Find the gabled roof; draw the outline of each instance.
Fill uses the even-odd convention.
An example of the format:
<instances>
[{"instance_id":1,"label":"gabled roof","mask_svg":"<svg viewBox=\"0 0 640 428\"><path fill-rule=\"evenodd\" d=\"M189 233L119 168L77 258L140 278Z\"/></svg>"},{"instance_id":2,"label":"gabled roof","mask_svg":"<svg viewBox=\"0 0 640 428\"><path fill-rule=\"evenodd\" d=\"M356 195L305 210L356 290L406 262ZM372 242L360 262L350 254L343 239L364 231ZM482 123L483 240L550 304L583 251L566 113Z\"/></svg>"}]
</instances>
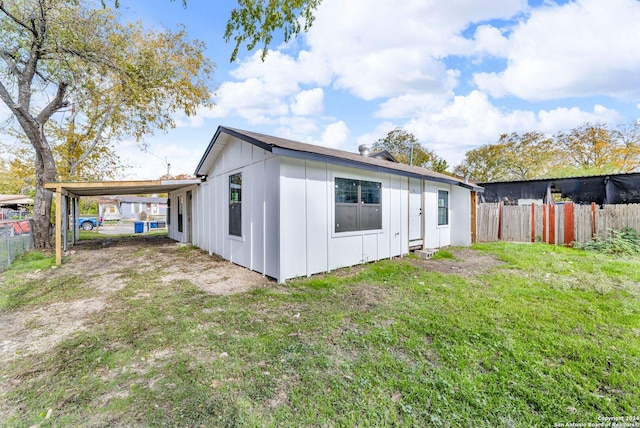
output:
<instances>
[{"instance_id":1,"label":"gabled roof","mask_svg":"<svg viewBox=\"0 0 640 428\"><path fill-rule=\"evenodd\" d=\"M27 196L23 195L0 195L0 206L5 205L29 205L33 204L33 199Z\"/></svg>"},{"instance_id":2,"label":"gabled roof","mask_svg":"<svg viewBox=\"0 0 640 428\"><path fill-rule=\"evenodd\" d=\"M397 159L389 152L386 150L380 150L382 151L375 152L370 154L370 157L383 159L389 161L396 163L398 163Z\"/></svg>"},{"instance_id":3,"label":"gabled roof","mask_svg":"<svg viewBox=\"0 0 640 428\"><path fill-rule=\"evenodd\" d=\"M359 154L299 142L258 133L219 126L196 169L194 174L199 177L206 176L207 172L212 168L216 160L231 137L235 137L241 140L259 147L276 155L322 162L359 168L367 170L388 173L455 185L482 192L482 188L454 177L428 170L423 168L411 166L369 156L363 156Z\"/></svg>"}]
</instances>

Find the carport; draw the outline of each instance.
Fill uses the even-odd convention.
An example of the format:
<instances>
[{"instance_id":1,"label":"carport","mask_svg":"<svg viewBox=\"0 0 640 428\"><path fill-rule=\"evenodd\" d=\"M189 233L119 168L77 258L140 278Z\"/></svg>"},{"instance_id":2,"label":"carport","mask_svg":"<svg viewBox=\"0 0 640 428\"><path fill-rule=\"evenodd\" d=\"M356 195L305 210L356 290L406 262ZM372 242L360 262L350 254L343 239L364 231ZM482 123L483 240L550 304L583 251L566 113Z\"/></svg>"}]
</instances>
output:
<instances>
[{"instance_id":1,"label":"carport","mask_svg":"<svg viewBox=\"0 0 640 428\"><path fill-rule=\"evenodd\" d=\"M71 214L73 227L71 237L71 243L74 244L78 237L77 218L79 214L79 198L85 196L103 196L165 193L201 183L201 179L192 179L190 180L157 180L123 181L79 182L48 182L44 184L45 188L56 193L55 198L56 205L55 228L56 264L61 265L63 250L67 250L67 235L69 216Z\"/></svg>"}]
</instances>

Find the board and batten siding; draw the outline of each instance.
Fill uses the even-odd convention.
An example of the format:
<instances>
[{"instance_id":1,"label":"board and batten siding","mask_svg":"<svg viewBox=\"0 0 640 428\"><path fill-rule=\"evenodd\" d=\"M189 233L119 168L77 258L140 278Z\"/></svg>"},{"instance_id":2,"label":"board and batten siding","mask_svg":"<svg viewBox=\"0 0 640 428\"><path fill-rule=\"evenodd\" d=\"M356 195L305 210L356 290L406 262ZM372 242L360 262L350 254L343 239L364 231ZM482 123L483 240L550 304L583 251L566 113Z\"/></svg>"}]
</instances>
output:
<instances>
[{"instance_id":1,"label":"board and batten siding","mask_svg":"<svg viewBox=\"0 0 640 428\"><path fill-rule=\"evenodd\" d=\"M471 224L471 192L467 189L457 186L451 186L450 199L450 206L449 210L450 216L450 245L457 246L469 246L472 244L471 239L471 228L475 226Z\"/></svg>"},{"instance_id":2,"label":"board and batten siding","mask_svg":"<svg viewBox=\"0 0 640 428\"><path fill-rule=\"evenodd\" d=\"M291 278L306 276L373 261L404 255L409 252L409 177L313 160L274 155L259 147L233 137L226 140L203 184L193 188L192 209L192 243L212 254L217 254L230 261L283 282ZM470 192L465 188L424 180L422 197L424 246L428 248L470 244ZM335 178L372 181L381 183L381 228L376 230L335 232ZM229 236L229 175L242 173L242 237ZM437 226L437 190L447 190L449 194L449 225ZM171 192L171 212L170 237L180 241L184 236L177 233L177 198L185 191Z\"/></svg>"},{"instance_id":3,"label":"board and batten siding","mask_svg":"<svg viewBox=\"0 0 640 428\"><path fill-rule=\"evenodd\" d=\"M276 205L278 200L278 182L279 159L259 147L233 138L226 145L207 177L207 181L199 185L197 198L193 198L195 216L193 222L194 244L212 254L216 254L239 265L275 278L279 278L278 237L278 214ZM229 236L229 176L238 173L242 173L242 198L241 237Z\"/></svg>"},{"instance_id":4,"label":"board and batten siding","mask_svg":"<svg viewBox=\"0 0 640 428\"><path fill-rule=\"evenodd\" d=\"M199 188L196 184L176 191L169 194L170 203L170 211L167 217L168 223L168 237L179 242L187 242L189 238L189 234L187 231L188 223L188 212L187 204L191 203L191 207L195 208L194 200L196 200L196 193L198 193ZM180 195L183 198L184 202L182 222L183 223L182 232L179 232L178 223L178 209L179 199ZM191 221L192 225L191 240L196 230L193 223L197 216L197 213L194 209L191 213ZM190 193L191 191L192 201L189 201L187 197L189 191Z\"/></svg>"},{"instance_id":5,"label":"board and batten siding","mask_svg":"<svg viewBox=\"0 0 640 428\"><path fill-rule=\"evenodd\" d=\"M424 186L424 208L423 212L424 218L424 247L434 249L450 245L451 239L451 202L452 186L442 183L438 183L425 181ZM444 190L449 192L449 225L438 225L438 190Z\"/></svg>"},{"instance_id":6,"label":"board and batten siding","mask_svg":"<svg viewBox=\"0 0 640 428\"><path fill-rule=\"evenodd\" d=\"M377 173L349 167L343 167L321 162L283 157L280 163L280 264L281 280L324 272L408 253L408 179L385 173ZM358 231L335 233L335 181L336 177L381 182L382 228L378 230Z\"/></svg>"}]
</instances>

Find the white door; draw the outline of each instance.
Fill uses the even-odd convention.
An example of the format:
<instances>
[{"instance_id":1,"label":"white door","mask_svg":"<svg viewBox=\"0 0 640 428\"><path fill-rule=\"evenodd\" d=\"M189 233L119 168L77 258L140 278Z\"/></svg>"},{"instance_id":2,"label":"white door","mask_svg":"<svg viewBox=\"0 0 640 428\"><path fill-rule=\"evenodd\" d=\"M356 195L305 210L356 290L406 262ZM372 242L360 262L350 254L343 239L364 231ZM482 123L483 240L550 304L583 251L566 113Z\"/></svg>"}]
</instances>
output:
<instances>
[{"instance_id":1,"label":"white door","mask_svg":"<svg viewBox=\"0 0 640 428\"><path fill-rule=\"evenodd\" d=\"M422 203L423 192L422 189L422 180L419 179L409 178L409 248L421 246L422 248L423 242L423 232Z\"/></svg>"}]
</instances>

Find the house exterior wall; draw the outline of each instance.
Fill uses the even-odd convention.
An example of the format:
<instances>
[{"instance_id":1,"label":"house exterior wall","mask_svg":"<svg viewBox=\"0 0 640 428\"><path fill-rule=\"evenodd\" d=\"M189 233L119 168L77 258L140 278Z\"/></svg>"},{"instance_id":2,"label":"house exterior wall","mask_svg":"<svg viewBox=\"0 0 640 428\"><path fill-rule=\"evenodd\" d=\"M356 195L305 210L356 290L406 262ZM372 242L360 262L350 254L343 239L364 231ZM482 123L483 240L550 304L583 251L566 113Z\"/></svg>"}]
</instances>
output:
<instances>
[{"instance_id":1,"label":"house exterior wall","mask_svg":"<svg viewBox=\"0 0 640 428\"><path fill-rule=\"evenodd\" d=\"M121 220L123 217L118 203L109 203L99 204L99 211L101 215L104 220Z\"/></svg>"},{"instance_id":2,"label":"house exterior wall","mask_svg":"<svg viewBox=\"0 0 640 428\"><path fill-rule=\"evenodd\" d=\"M434 249L451 245L451 223L452 201L451 195L453 186L447 184L425 181L424 192L424 225L423 229L425 234L424 247ZM449 223L446 225L438 225L438 190L443 190L449 192ZM465 189L461 189L468 193L470 192ZM467 228L467 234L471 231Z\"/></svg>"},{"instance_id":3,"label":"house exterior wall","mask_svg":"<svg viewBox=\"0 0 640 428\"><path fill-rule=\"evenodd\" d=\"M198 186L194 185L169 193L170 209L167 216L168 237L182 243L192 242L196 236L196 232L200 233L194 223L198 217L195 208L200 197L199 195ZM179 210L180 200L183 200L182 215L180 215ZM182 228L179 227L180 219L182 223ZM191 200L188 199L191 194Z\"/></svg>"},{"instance_id":4,"label":"house exterior wall","mask_svg":"<svg viewBox=\"0 0 640 428\"><path fill-rule=\"evenodd\" d=\"M409 250L409 178L389 173L372 171L329 163L274 155L254 145L233 137L228 140L208 174L206 182L193 188L192 208L193 212L192 228L194 245L240 265L283 282L287 279L305 276L363 263L407 254ZM468 189L424 180L423 191L423 228L425 247L437 248L449 245L468 245L470 241L470 193ZM374 230L336 232L335 178L371 181L381 183L381 228ZM229 235L230 175L242 173L242 197L241 236ZM177 208L180 195L185 196L187 188L170 194L171 204L169 236L179 241L185 240L185 234L177 232ZM449 192L449 221L447 225L438 226L438 189Z\"/></svg>"},{"instance_id":5,"label":"house exterior wall","mask_svg":"<svg viewBox=\"0 0 640 428\"><path fill-rule=\"evenodd\" d=\"M450 244L456 246L468 246L472 245L471 238L471 192L467 189L456 186L451 186L450 201L450 216L451 232L450 236L451 240Z\"/></svg>"},{"instance_id":6,"label":"house exterior wall","mask_svg":"<svg viewBox=\"0 0 640 428\"><path fill-rule=\"evenodd\" d=\"M401 255L408 253L408 179L385 173L371 172L356 168L343 167L321 162L281 157L280 170L280 245L280 280L323 272L339 268ZM335 232L335 177L379 182L382 186L381 195L382 229L361 231Z\"/></svg>"},{"instance_id":7,"label":"house exterior wall","mask_svg":"<svg viewBox=\"0 0 640 428\"><path fill-rule=\"evenodd\" d=\"M207 251L211 254L215 253L239 265L275 278L279 278L279 229L278 225L279 205L279 191L278 187L279 159L261 148L234 138L229 141L207 177L207 181L198 186L192 199L193 209L193 244ZM229 176L242 173L241 204L241 236L229 235ZM173 192L171 196L171 222L169 236L177 240L182 237L173 221L177 216L177 197L180 192Z\"/></svg>"},{"instance_id":8,"label":"house exterior wall","mask_svg":"<svg viewBox=\"0 0 640 428\"><path fill-rule=\"evenodd\" d=\"M120 204L121 218L137 220L140 219L140 213L145 212L148 218L150 216L159 216L166 215L167 211L167 204L159 203L133 202L123 201Z\"/></svg>"}]
</instances>

